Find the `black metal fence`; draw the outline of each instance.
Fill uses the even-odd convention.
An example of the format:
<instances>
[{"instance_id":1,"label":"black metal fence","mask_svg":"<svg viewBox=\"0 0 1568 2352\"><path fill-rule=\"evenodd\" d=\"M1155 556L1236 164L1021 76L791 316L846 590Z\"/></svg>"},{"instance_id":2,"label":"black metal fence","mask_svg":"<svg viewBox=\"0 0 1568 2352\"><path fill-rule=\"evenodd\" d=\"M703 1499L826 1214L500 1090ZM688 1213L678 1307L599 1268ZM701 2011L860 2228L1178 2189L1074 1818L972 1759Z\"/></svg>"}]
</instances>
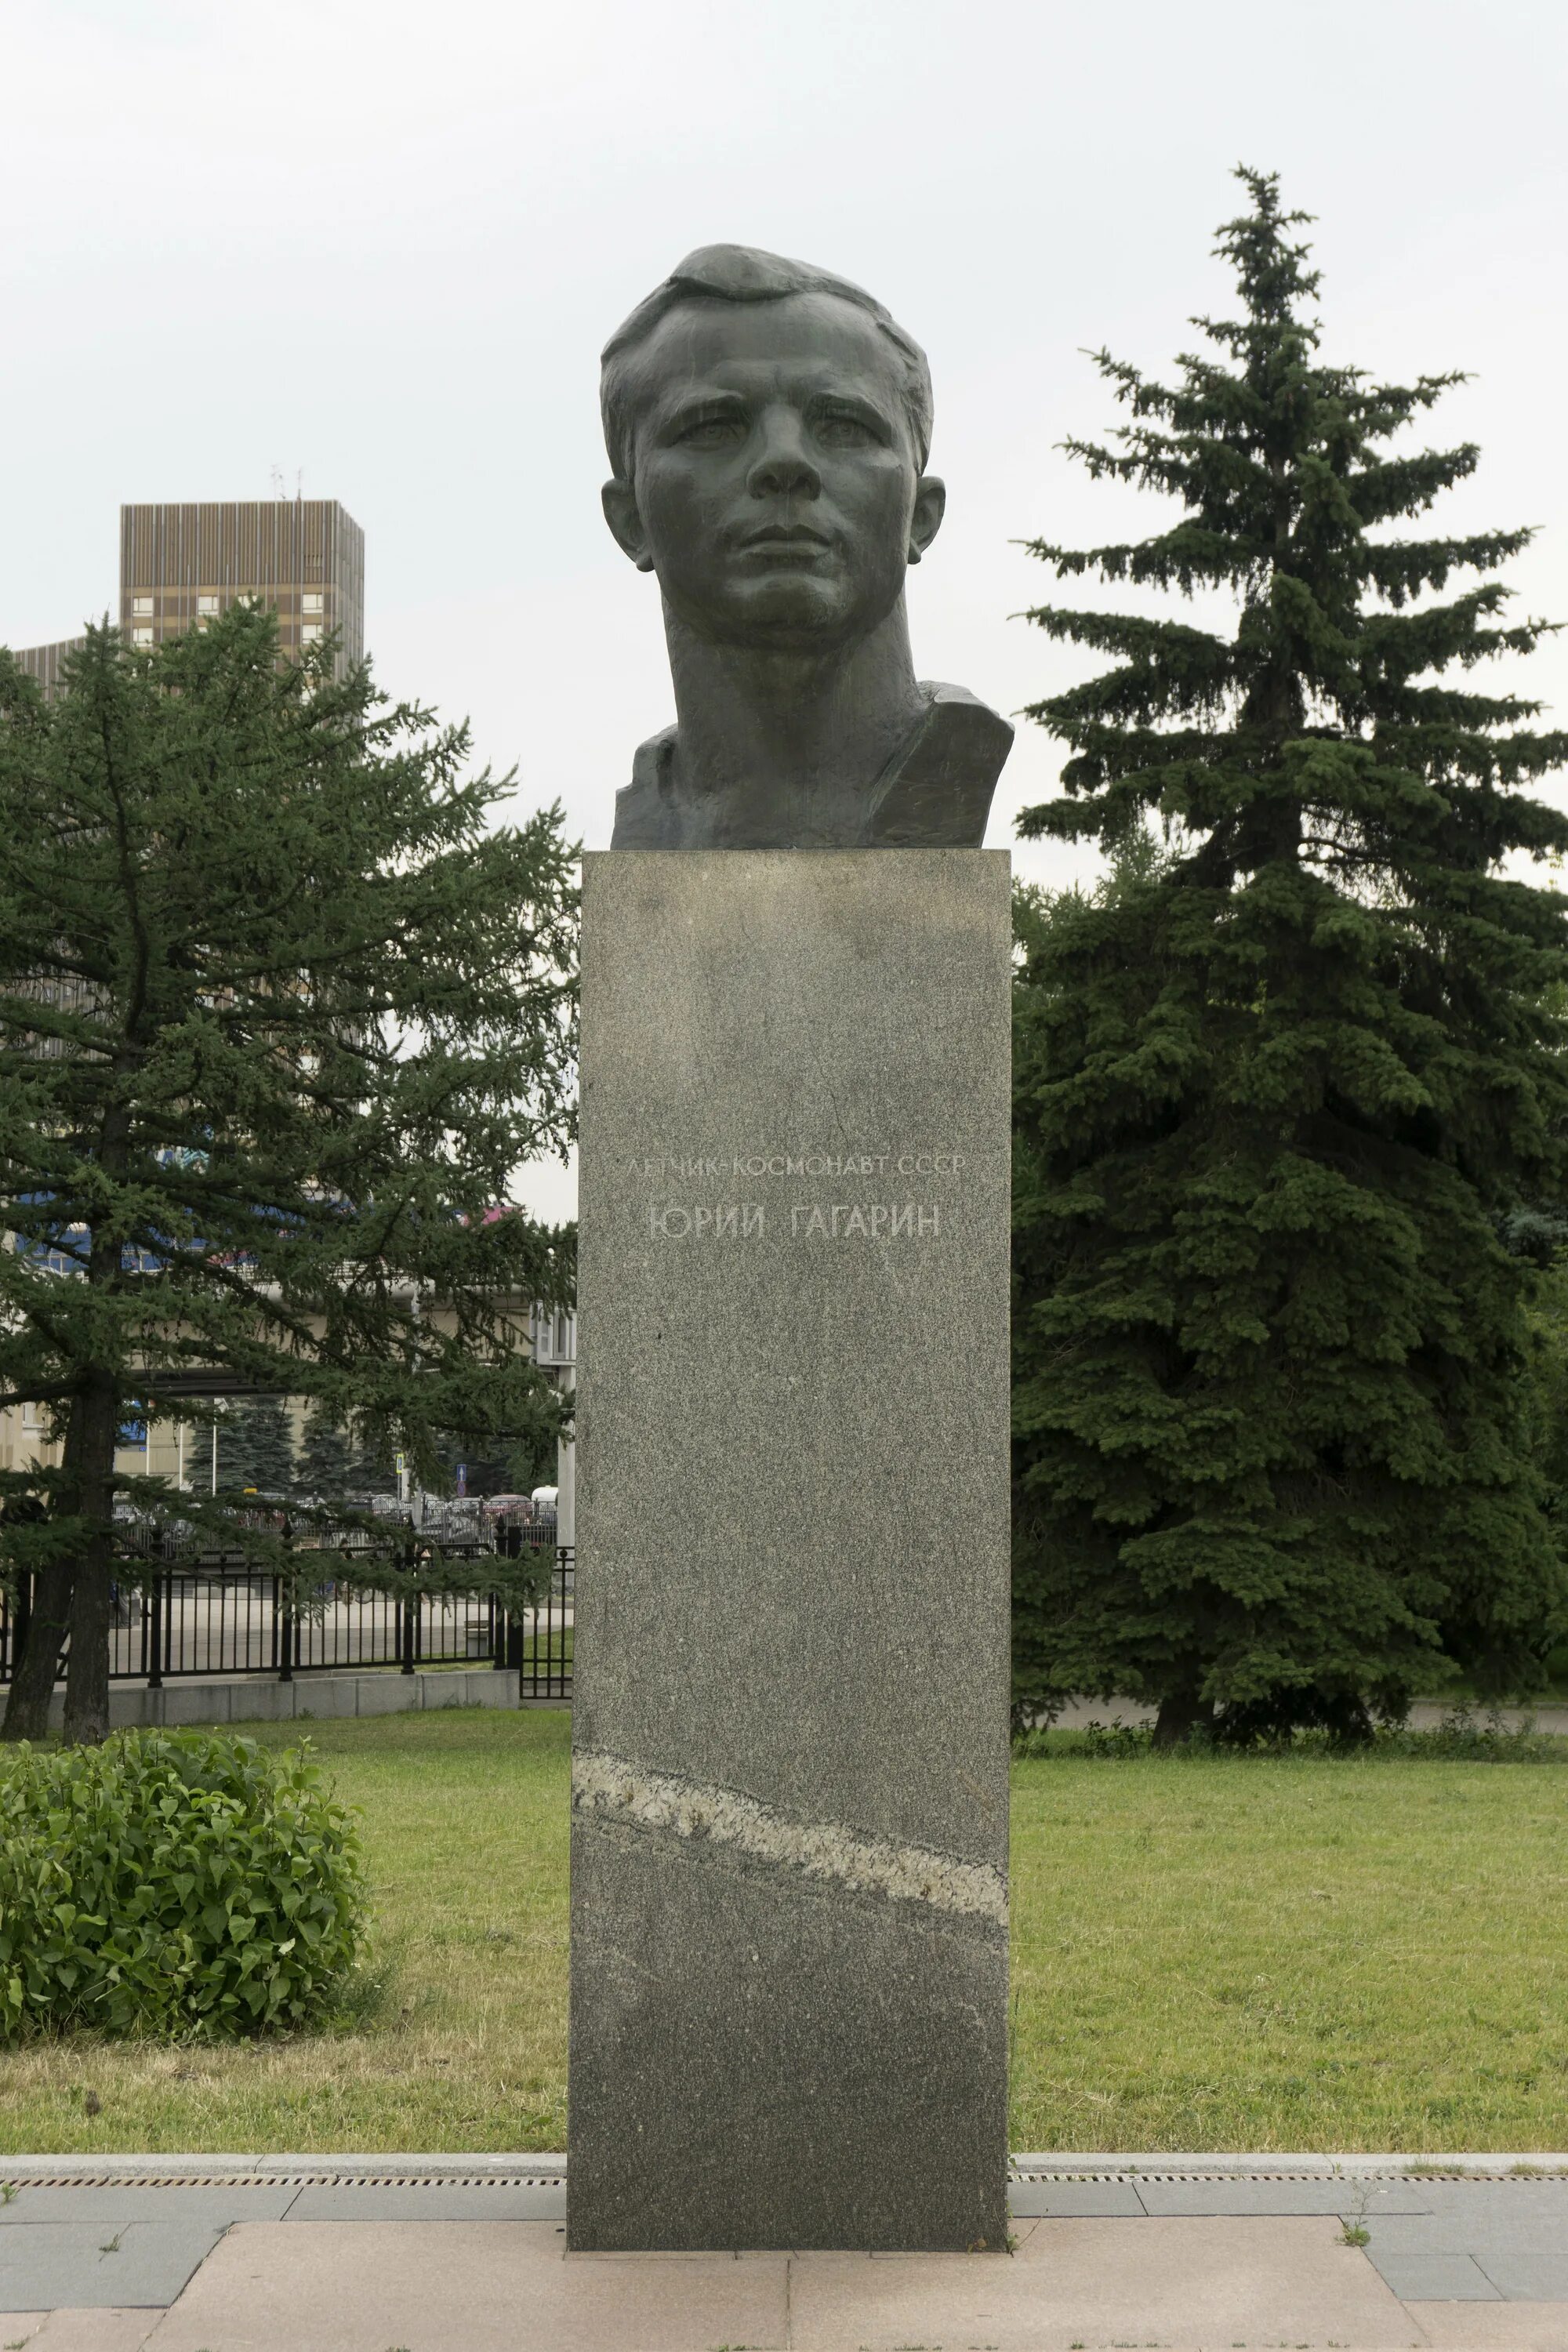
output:
<instances>
[{"instance_id":1,"label":"black metal fence","mask_svg":"<svg viewBox=\"0 0 1568 2352\"><path fill-rule=\"evenodd\" d=\"M331 1545L296 1547L299 1571L292 1580L247 1569L240 1555L182 1553L168 1542L126 1557L124 1581L115 1586L110 1666L111 1679L145 1681L153 1688L177 1677L268 1675L285 1682L311 1672L484 1665L518 1670L522 1698L570 1698L572 1686L574 1549L552 1543L502 1541L504 1552L552 1550L550 1579L531 1606L515 1610L487 1591L420 1591L414 1572L401 1591L398 1568L410 1558L408 1531L400 1529L395 1547L358 1530ZM24 1578L14 1601L0 1595L0 1686L8 1682L31 1620L30 1580ZM466 1548L442 1541L443 1560L495 1559L496 1546L477 1540ZM534 1528L501 1532L532 1539Z\"/></svg>"}]
</instances>

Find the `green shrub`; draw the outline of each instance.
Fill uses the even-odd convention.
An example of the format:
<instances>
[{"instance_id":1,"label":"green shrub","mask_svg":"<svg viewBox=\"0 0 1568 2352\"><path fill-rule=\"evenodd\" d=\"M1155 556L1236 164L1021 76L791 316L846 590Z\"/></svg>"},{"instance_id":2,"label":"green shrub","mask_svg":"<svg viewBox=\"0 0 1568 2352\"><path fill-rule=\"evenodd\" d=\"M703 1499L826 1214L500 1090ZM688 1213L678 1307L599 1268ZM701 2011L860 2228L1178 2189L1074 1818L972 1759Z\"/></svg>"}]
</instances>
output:
<instances>
[{"instance_id":1,"label":"green shrub","mask_svg":"<svg viewBox=\"0 0 1568 2352\"><path fill-rule=\"evenodd\" d=\"M1419 1730L1402 1724L1379 1727L1375 1744L1377 1752L1436 1759L1478 1762L1568 1763L1568 1739L1537 1731L1533 1716L1528 1713L1513 1726L1506 1724L1498 1709L1489 1709L1484 1721L1478 1721L1468 1706L1461 1706L1446 1716L1437 1726Z\"/></svg>"},{"instance_id":2,"label":"green shrub","mask_svg":"<svg viewBox=\"0 0 1568 2352\"><path fill-rule=\"evenodd\" d=\"M1401 1723L1380 1724L1367 1740L1348 1743L1327 1727L1298 1727L1274 1739L1258 1738L1248 1745L1217 1743L1199 1727L1186 1741L1167 1749L1154 1748L1152 1726L1091 1721L1080 1728L1064 1730L1042 1725L1014 1734L1011 1755L1016 1761L1050 1760L1059 1762L1148 1760L1174 1767L1195 1761L1245 1764L1250 1759L1306 1764L1342 1759L1351 1762L1398 1760L1543 1765L1568 1768L1568 1738L1538 1732L1530 1714L1511 1727L1494 1708L1482 1724L1463 1706L1430 1728L1415 1728Z\"/></svg>"},{"instance_id":3,"label":"green shrub","mask_svg":"<svg viewBox=\"0 0 1568 2352\"><path fill-rule=\"evenodd\" d=\"M251 1740L205 1732L153 1730L118 1734L100 1748L43 1751L21 1746L0 1763L0 2039L85 2026L116 2036L153 2034L221 2040L319 2021L336 2005L356 1958L364 1925L364 1893L357 1833L305 1750L267 1751Z\"/></svg>"},{"instance_id":4,"label":"green shrub","mask_svg":"<svg viewBox=\"0 0 1568 2352\"><path fill-rule=\"evenodd\" d=\"M1015 1733L1010 1746L1014 1760L1083 1759L1122 1760L1152 1753L1152 1725L1126 1725L1118 1718L1109 1726L1092 1719L1079 1730L1058 1732L1048 1724L1040 1724Z\"/></svg>"}]
</instances>

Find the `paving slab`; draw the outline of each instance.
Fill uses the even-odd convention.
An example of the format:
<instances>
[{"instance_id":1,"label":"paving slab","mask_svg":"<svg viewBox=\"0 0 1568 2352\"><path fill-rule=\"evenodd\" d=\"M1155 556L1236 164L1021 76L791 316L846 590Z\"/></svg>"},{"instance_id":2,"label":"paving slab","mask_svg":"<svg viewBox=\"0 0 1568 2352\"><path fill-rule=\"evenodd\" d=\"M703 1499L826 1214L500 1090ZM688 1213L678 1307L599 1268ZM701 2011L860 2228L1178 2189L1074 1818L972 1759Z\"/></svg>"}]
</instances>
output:
<instances>
[{"instance_id":1,"label":"paving slab","mask_svg":"<svg viewBox=\"0 0 1568 2352\"><path fill-rule=\"evenodd\" d=\"M1100 2346L1117 2342L1219 2345L1334 2342L1369 2352L1420 2340L1409 2316L1358 2252L1341 2243L1338 2224L1330 2217L1066 2220L1025 2224L1015 2257L799 2255L791 2266L791 2345L802 2352L900 2352L910 2346L987 2346L994 2352L1065 2352L1072 2345Z\"/></svg>"},{"instance_id":2,"label":"paving slab","mask_svg":"<svg viewBox=\"0 0 1568 2352\"><path fill-rule=\"evenodd\" d=\"M1439 2213L1419 2215L1381 2214L1369 2206L1366 2221L1374 2247L1396 2253L1415 2253L1448 2251L1542 2252L1559 2251L1568 2242L1568 2203L1556 2212L1521 2208L1510 2211L1478 2204L1468 2210L1455 2203Z\"/></svg>"},{"instance_id":3,"label":"paving slab","mask_svg":"<svg viewBox=\"0 0 1568 2352\"><path fill-rule=\"evenodd\" d=\"M37 2335L27 2339L26 2352L141 2352L149 2332L162 2314L151 2309L58 2309L47 2315Z\"/></svg>"},{"instance_id":4,"label":"paving slab","mask_svg":"<svg viewBox=\"0 0 1568 2352\"><path fill-rule=\"evenodd\" d=\"M1560 2303L1500 2302L1496 2304L1425 2302L1412 2307L1426 2342L1443 2352L1568 2352L1568 2307Z\"/></svg>"},{"instance_id":5,"label":"paving slab","mask_svg":"<svg viewBox=\"0 0 1568 2352\"><path fill-rule=\"evenodd\" d=\"M1551 2252L1508 2253L1476 2252L1474 2259L1504 2297L1510 2300L1562 2302L1568 2308L1568 2253L1561 2238Z\"/></svg>"},{"instance_id":6,"label":"paving slab","mask_svg":"<svg viewBox=\"0 0 1568 2352\"><path fill-rule=\"evenodd\" d=\"M295 2183L286 2181L265 2185L181 2187L128 2184L103 2187L23 2188L8 2204L0 2207L0 2230L40 2223L120 2224L133 2222L177 2223L207 2228L216 2232L234 2221L281 2219L299 2191ZM100 2231L100 2238L113 2233L110 2227Z\"/></svg>"},{"instance_id":7,"label":"paving slab","mask_svg":"<svg viewBox=\"0 0 1568 2352\"><path fill-rule=\"evenodd\" d=\"M1483 2195L1478 2189L1466 2196L1446 2200L1443 2210L1425 2216L1367 2216L1370 2258L1387 2274L1388 2265L1421 2258L1470 2256L1502 2293L1531 2300L1568 2298L1568 2268L1535 2270L1531 2265L1568 2262L1568 2197L1511 2200ZM1504 2273L1520 2278L1519 2285L1504 2285Z\"/></svg>"},{"instance_id":8,"label":"paving slab","mask_svg":"<svg viewBox=\"0 0 1568 2352\"><path fill-rule=\"evenodd\" d=\"M1500 2292L1468 2252L1441 2252L1379 2255L1369 2247L1369 2259L1381 2278L1402 2301L1500 2301Z\"/></svg>"},{"instance_id":9,"label":"paving slab","mask_svg":"<svg viewBox=\"0 0 1568 2352\"><path fill-rule=\"evenodd\" d=\"M291 2222L351 2221L563 2221L567 2205L564 2181L536 2186L474 2183L393 2186L345 2183L303 2188L292 2192L286 2218Z\"/></svg>"},{"instance_id":10,"label":"paving slab","mask_svg":"<svg viewBox=\"0 0 1568 2352\"><path fill-rule=\"evenodd\" d=\"M26 2189L0 2214L0 2352L710 2352L720 2345L810 2352L877 2352L938 2345L1034 2352L1157 2342L1165 2347L1332 2344L1362 2352L1426 2343L1448 2352L1568 2352L1568 2181L1293 2179L1016 2179L1011 2182L1017 2255L564 2255L564 2181L303 2181L310 2159L271 2183ZM1263 2210L1144 2213L1143 2203L1173 2188L1234 2199L1237 2189L1264 2192ZM1364 2199L1368 2249L1344 2246L1338 2215L1355 2219ZM1274 2201L1305 2192L1334 2202L1309 2216ZM475 2165L521 2169L530 2159L474 2158Z\"/></svg>"},{"instance_id":11,"label":"paving slab","mask_svg":"<svg viewBox=\"0 0 1568 2352\"><path fill-rule=\"evenodd\" d=\"M0 2232L0 2316L8 2310L100 2309L170 2305L218 2239L219 2230L198 2222L22 2223Z\"/></svg>"},{"instance_id":12,"label":"paving slab","mask_svg":"<svg viewBox=\"0 0 1568 2352\"><path fill-rule=\"evenodd\" d=\"M1522 2180L1451 2181L1426 2183L1434 2226L1449 2231L1452 2241L1472 2252L1484 2248L1548 2252L1568 2248L1568 2180Z\"/></svg>"},{"instance_id":13,"label":"paving slab","mask_svg":"<svg viewBox=\"0 0 1568 2352\"><path fill-rule=\"evenodd\" d=\"M1144 2211L1152 2215L1270 2216L1357 2215L1364 2209L1369 2221L1373 2214L1425 2215L1428 2210L1421 2186L1397 2181L1360 2182L1328 2178L1298 2179L1140 2179L1135 2186Z\"/></svg>"},{"instance_id":14,"label":"paving slab","mask_svg":"<svg viewBox=\"0 0 1568 2352\"><path fill-rule=\"evenodd\" d=\"M390 2230L380 2222L241 2223L228 2234L148 2338L148 2352L386 2352L393 2345L415 2352L711 2352L715 2347L783 2347L788 2343L785 2256L564 2256L563 2236L552 2223L409 2222Z\"/></svg>"}]
</instances>

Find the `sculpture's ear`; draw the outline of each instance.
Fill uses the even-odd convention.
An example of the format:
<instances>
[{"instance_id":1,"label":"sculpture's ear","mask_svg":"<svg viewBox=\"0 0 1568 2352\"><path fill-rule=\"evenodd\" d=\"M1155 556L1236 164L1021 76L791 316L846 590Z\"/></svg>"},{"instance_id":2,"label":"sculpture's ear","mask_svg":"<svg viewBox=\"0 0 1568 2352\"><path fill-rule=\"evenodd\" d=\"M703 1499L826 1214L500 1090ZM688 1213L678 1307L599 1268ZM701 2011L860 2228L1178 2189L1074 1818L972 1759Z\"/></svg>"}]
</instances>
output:
<instances>
[{"instance_id":1,"label":"sculpture's ear","mask_svg":"<svg viewBox=\"0 0 1568 2352\"><path fill-rule=\"evenodd\" d=\"M621 549L641 572L653 571L653 560L632 485L618 477L605 484L602 494L603 509L607 524Z\"/></svg>"},{"instance_id":2,"label":"sculpture's ear","mask_svg":"<svg viewBox=\"0 0 1568 2352\"><path fill-rule=\"evenodd\" d=\"M942 526L942 517L947 511L947 486L931 473L923 473L914 487L914 519L910 524L910 562L917 564Z\"/></svg>"},{"instance_id":3,"label":"sculpture's ear","mask_svg":"<svg viewBox=\"0 0 1568 2352\"><path fill-rule=\"evenodd\" d=\"M924 475L917 486L907 562L917 564L940 529L945 509L945 484L941 478Z\"/></svg>"}]
</instances>

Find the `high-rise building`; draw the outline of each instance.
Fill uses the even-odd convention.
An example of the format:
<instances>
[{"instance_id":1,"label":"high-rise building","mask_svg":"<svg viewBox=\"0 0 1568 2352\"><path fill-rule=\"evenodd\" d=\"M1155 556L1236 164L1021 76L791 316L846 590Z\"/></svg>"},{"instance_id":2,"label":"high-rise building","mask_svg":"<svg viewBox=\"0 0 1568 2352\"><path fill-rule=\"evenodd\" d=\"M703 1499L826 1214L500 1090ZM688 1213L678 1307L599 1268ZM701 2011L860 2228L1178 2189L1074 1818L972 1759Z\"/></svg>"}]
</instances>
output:
<instances>
[{"instance_id":1,"label":"high-rise building","mask_svg":"<svg viewBox=\"0 0 1568 2352\"><path fill-rule=\"evenodd\" d=\"M362 658L363 648L363 532L337 501L295 499L272 501L134 504L121 509L121 625L132 645L146 646L208 622L241 596L258 597L277 612L281 652L290 656L334 631L340 635L339 671Z\"/></svg>"},{"instance_id":2,"label":"high-rise building","mask_svg":"<svg viewBox=\"0 0 1568 2352\"><path fill-rule=\"evenodd\" d=\"M63 661L67 656L85 643L85 639L79 636L46 645L15 649L15 657L21 668L38 682L47 697L52 697L58 689Z\"/></svg>"}]
</instances>

